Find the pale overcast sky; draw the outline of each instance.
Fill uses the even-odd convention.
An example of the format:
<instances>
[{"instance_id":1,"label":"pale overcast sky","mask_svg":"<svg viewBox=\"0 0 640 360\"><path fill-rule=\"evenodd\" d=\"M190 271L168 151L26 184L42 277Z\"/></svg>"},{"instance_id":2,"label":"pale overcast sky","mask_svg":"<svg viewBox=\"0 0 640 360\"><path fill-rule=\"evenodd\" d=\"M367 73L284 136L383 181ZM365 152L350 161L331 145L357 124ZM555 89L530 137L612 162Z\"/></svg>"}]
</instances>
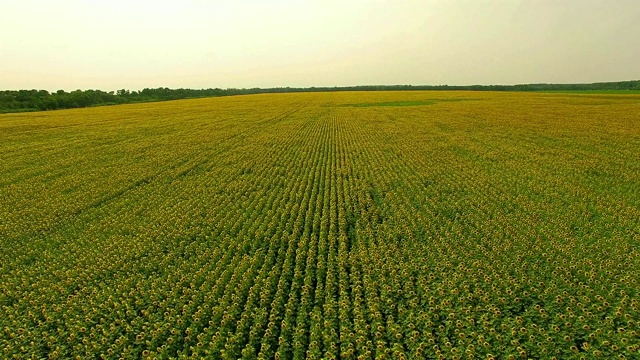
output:
<instances>
[{"instance_id":1,"label":"pale overcast sky","mask_svg":"<svg viewBox=\"0 0 640 360\"><path fill-rule=\"evenodd\" d=\"M152 1L134 0L0 0L0 89L138 89L148 87L193 88L226 87L335 86L374 84L503 84L548 82L559 83L613 81L640 79L640 0L298 0L209 0Z\"/></svg>"}]
</instances>

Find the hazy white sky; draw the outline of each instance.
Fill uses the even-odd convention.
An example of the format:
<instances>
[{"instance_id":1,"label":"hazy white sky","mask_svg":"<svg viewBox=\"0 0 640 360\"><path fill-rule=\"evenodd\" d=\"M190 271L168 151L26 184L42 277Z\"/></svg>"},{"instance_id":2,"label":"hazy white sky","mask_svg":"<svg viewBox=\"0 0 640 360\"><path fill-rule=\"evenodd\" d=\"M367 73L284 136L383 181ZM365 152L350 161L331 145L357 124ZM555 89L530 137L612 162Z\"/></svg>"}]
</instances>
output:
<instances>
[{"instance_id":1,"label":"hazy white sky","mask_svg":"<svg viewBox=\"0 0 640 360\"><path fill-rule=\"evenodd\" d=\"M96 89L111 90L123 88L135 90L146 87L195 88L221 87L332 86L375 84L502 84L548 82L561 83L611 81L640 79L640 0L278 0L177 0L173 1L119 0L0 0L0 89L34 88L52 90Z\"/></svg>"}]
</instances>

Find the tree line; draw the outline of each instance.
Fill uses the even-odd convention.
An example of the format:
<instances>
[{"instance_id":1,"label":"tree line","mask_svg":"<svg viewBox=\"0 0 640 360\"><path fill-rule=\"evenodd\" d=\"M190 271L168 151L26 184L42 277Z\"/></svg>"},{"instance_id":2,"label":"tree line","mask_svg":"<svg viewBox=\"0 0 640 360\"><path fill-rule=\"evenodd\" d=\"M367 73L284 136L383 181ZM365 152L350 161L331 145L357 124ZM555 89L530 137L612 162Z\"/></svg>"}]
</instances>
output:
<instances>
[{"instance_id":1,"label":"tree line","mask_svg":"<svg viewBox=\"0 0 640 360\"><path fill-rule=\"evenodd\" d=\"M100 90L77 90L69 92L62 90L51 92L44 90L12 90L0 91L0 113L5 112L40 111L75 108L143 102L161 101L203 97L210 97L228 95L233 95L234 91L218 89L204 89L200 90L159 88L153 89L146 88L139 91L121 90L108 92Z\"/></svg>"},{"instance_id":2,"label":"tree line","mask_svg":"<svg viewBox=\"0 0 640 360\"><path fill-rule=\"evenodd\" d=\"M462 86L450 85L373 85L338 87L310 87L306 88L294 87L226 89L217 88L199 89L192 89L146 88L139 91L121 90L108 92L100 90L77 90L69 92L62 90L51 92L44 90L10 90L0 91L0 113L15 112L52 110L144 102L175 100L181 99L267 93L308 92L353 91L442 90L504 91L606 91L627 90L640 91L640 80L633 81L609 82L585 84L545 84L493 85L466 85Z\"/></svg>"}]
</instances>

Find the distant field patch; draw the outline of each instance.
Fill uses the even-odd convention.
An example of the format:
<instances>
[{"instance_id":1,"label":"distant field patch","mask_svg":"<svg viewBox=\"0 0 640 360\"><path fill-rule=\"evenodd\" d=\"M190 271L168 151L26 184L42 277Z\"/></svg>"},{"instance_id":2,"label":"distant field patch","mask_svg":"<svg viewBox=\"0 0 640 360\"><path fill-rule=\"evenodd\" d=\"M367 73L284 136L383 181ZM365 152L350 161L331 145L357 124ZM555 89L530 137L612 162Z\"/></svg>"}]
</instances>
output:
<instances>
[{"instance_id":1,"label":"distant field patch","mask_svg":"<svg viewBox=\"0 0 640 360\"><path fill-rule=\"evenodd\" d=\"M455 102L475 100L476 99L429 99L425 100L403 101L380 102L368 103L346 104L340 105L346 107L404 107L421 106L432 105L443 102Z\"/></svg>"},{"instance_id":2,"label":"distant field patch","mask_svg":"<svg viewBox=\"0 0 640 360\"><path fill-rule=\"evenodd\" d=\"M593 94L599 95L602 94L625 95L635 95L640 94L640 90L550 90L546 91L542 91L542 93L556 93L560 94L564 93L569 94L582 94L586 95Z\"/></svg>"}]
</instances>

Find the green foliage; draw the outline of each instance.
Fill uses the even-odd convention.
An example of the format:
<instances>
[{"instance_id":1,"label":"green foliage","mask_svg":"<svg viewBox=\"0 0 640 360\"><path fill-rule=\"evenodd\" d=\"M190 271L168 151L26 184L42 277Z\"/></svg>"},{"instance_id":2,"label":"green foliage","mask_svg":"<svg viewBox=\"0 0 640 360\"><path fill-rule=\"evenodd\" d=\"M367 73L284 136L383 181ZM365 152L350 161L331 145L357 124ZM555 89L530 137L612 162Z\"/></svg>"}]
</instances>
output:
<instances>
[{"instance_id":1,"label":"green foliage","mask_svg":"<svg viewBox=\"0 0 640 360\"><path fill-rule=\"evenodd\" d=\"M163 101L190 98L219 96L235 94L233 90L209 89L198 90L184 89L170 89L164 88L150 89L146 88L140 91L131 91L124 89L113 92L106 92L99 90L76 90L68 93L62 90L52 93L42 90L0 91L0 113L31 111L34 109L42 111L49 110L76 108L142 102Z\"/></svg>"}]
</instances>

